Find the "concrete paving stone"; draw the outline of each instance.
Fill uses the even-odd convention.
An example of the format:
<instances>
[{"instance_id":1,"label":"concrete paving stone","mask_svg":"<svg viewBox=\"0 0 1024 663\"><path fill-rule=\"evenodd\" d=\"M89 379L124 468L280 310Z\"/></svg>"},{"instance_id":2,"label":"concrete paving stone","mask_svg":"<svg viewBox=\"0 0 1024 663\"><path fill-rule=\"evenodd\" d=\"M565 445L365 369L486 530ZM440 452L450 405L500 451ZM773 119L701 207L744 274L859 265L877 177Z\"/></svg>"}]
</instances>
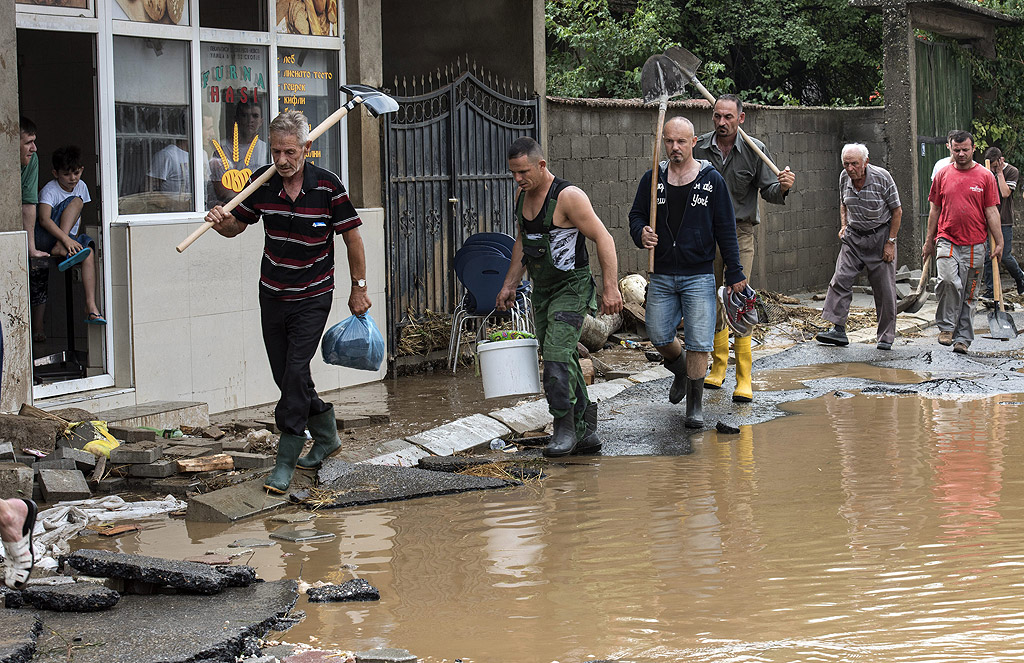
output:
<instances>
[{"instance_id":1,"label":"concrete paving stone","mask_svg":"<svg viewBox=\"0 0 1024 663\"><path fill-rule=\"evenodd\" d=\"M633 375L629 378L631 382L641 384L674 376L674 374L662 365L658 365Z\"/></svg>"},{"instance_id":2,"label":"concrete paving stone","mask_svg":"<svg viewBox=\"0 0 1024 663\"><path fill-rule=\"evenodd\" d=\"M91 491L82 472L78 470L60 470L42 469L39 473L39 479L44 500L51 503L68 500L88 499L91 495Z\"/></svg>"},{"instance_id":3,"label":"concrete paving stone","mask_svg":"<svg viewBox=\"0 0 1024 663\"><path fill-rule=\"evenodd\" d=\"M69 634L75 635L74 663L205 663L234 661L249 649L250 643L266 635L281 618L287 615L297 600L296 582L290 579L274 582L259 583L243 588L229 588L217 596L199 596L184 594L145 596L125 595L114 608L100 619L91 614L65 613L41 613L44 624L33 663L67 663ZM0 630L6 629L6 624L0 622Z\"/></svg>"},{"instance_id":4,"label":"concrete paving stone","mask_svg":"<svg viewBox=\"0 0 1024 663\"><path fill-rule=\"evenodd\" d=\"M270 495L263 487L263 478L257 480L244 482L194 497L189 500L186 520L198 522L231 522L291 505L287 495ZM315 476L310 472L296 472L292 480L290 491L295 492L311 487Z\"/></svg>"},{"instance_id":5,"label":"concrete paving stone","mask_svg":"<svg viewBox=\"0 0 1024 663\"><path fill-rule=\"evenodd\" d=\"M252 441L244 437L242 438L234 438L230 439L226 438L222 441L222 450L225 452L249 452L252 446Z\"/></svg>"},{"instance_id":6,"label":"concrete paving stone","mask_svg":"<svg viewBox=\"0 0 1024 663\"><path fill-rule=\"evenodd\" d=\"M157 432L150 429L128 426L108 425L108 432L117 439L128 444L140 442L153 442L157 440Z\"/></svg>"},{"instance_id":7,"label":"concrete paving stone","mask_svg":"<svg viewBox=\"0 0 1024 663\"><path fill-rule=\"evenodd\" d=\"M73 459L51 459L47 458L35 461L31 466L34 472L37 472L44 469L57 470L74 470L78 467Z\"/></svg>"},{"instance_id":8,"label":"concrete paving stone","mask_svg":"<svg viewBox=\"0 0 1024 663\"><path fill-rule=\"evenodd\" d=\"M0 499L7 499L20 497L25 498L31 498L33 488L34 472L29 466L14 462L0 462Z\"/></svg>"},{"instance_id":9,"label":"concrete paving stone","mask_svg":"<svg viewBox=\"0 0 1024 663\"><path fill-rule=\"evenodd\" d=\"M418 434L406 437L405 439L438 455L449 455L458 451L463 451L488 442L495 437L503 437L513 431L504 424L484 414L474 414Z\"/></svg>"},{"instance_id":10,"label":"concrete paving stone","mask_svg":"<svg viewBox=\"0 0 1024 663\"><path fill-rule=\"evenodd\" d=\"M209 410L207 402L153 401L146 403L103 411L93 415L93 419L105 421L110 425L137 427L145 426L160 429L173 429L183 425L201 428L209 425Z\"/></svg>"},{"instance_id":11,"label":"concrete paving stone","mask_svg":"<svg viewBox=\"0 0 1024 663\"><path fill-rule=\"evenodd\" d=\"M186 446L209 449L211 453L215 454L222 453L223 449L223 443L218 440L195 437L187 437L175 440L176 446Z\"/></svg>"},{"instance_id":12,"label":"concrete paving stone","mask_svg":"<svg viewBox=\"0 0 1024 663\"><path fill-rule=\"evenodd\" d=\"M108 476L96 482L95 488L95 492L101 494L113 494L121 492L127 489L127 482L124 477Z\"/></svg>"},{"instance_id":13,"label":"concrete paving stone","mask_svg":"<svg viewBox=\"0 0 1024 663\"><path fill-rule=\"evenodd\" d=\"M0 414L0 440L11 443L16 452L20 452L26 448L34 449L45 452L50 452L55 448L56 438L62 426L58 422L26 416L4 414Z\"/></svg>"},{"instance_id":14,"label":"concrete paving stone","mask_svg":"<svg viewBox=\"0 0 1024 663\"><path fill-rule=\"evenodd\" d=\"M233 459L235 469L257 469L275 466L275 458L269 455L234 451L225 452Z\"/></svg>"},{"instance_id":15,"label":"concrete paving stone","mask_svg":"<svg viewBox=\"0 0 1024 663\"><path fill-rule=\"evenodd\" d=\"M315 519L316 514L308 512L303 513L293 513L279 514L271 517L270 520L273 522L288 523L292 524L309 522Z\"/></svg>"},{"instance_id":16,"label":"concrete paving stone","mask_svg":"<svg viewBox=\"0 0 1024 663\"><path fill-rule=\"evenodd\" d=\"M201 594L215 594L223 590L226 585L225 577L208 566L196 563L90 549L77 550L67 557L67 563L77 570L92 576L120 578L145 582Z\"/></svg>"},{"instance_id":17,"label":"concrete paving stone","mask_svg":"<svg viewBox=\"0 0 1024 663\"><path fill-rule=\"evenodd\" d=\"M188 493L195 493L200 491L204 484L202 480L193 476L170 476L165 478L154 480L151 485L152 490L161 494L161 495L170 494L183 499L190 495Z\"/></svg>"},{"instance_id":18,"label":"concrete paving stone","mask_svg":"<svg viewBox=\"0 0 1024 663\"><path fill-rule=\"evenodd\" d=\"M273 541L266 539L246 538L248 539L239 539L228 545L230 548L241 547L249 548L252 547L270 547L277 544Z\"/></svg>"},{"instance_id":19,"label":"concrete paving stone","mask_svg":"<svg viewBox=\"0 0 1024 663\"><path fill-rule=\"evenodd\" d=\"M110 454L110 462L116 464L146 464L154 462L162 457L164 445L153 441L145 441L141 442L133 442L124 444L112 450Z\"/></svg>"},{"instance_id":20,"label":"concrete paving stone","mask_svg":"<svg viewBox=\"0 0 1024 663\"><path fill-rule=\"evenodd\" d=\"M531 431L538 431L551 424L553 419L549 411L546 400L540 399L493 411L487 414L508 427L518 435Z\"/></svg>"},{"instance_id":21,"label":"concrete paving stone","mask_svg":"<svg viewBox=\"0 0 1024 663\"><path fill-rule=\"evenodd\" d=\"M159 479L169 477L177 472L177 461L173 458L165 458L146 464L131 464L129 471L129 475L133 477L150 478L157 478Z\"/></svg>"},{"instance_id":22,"label":"concrete paving stone","mask_svg":"<svg viewBox=\"0 0 1024 663\"><path fill-rule=\"evenodd\" d=\"M616 396L632 384L630 380L618 380L614 381L595 384L588 387L588 398L593 402L599 403L603 400Z\"/></svg>"},{"instance_id":23,"label":"concrete paving stone","mask_svg":"<svg viewBox=\"0 0 1024 663\"><path fill-rule=\"evenodd\" d=\"M281 432L277 427L275 419L261 419L256 421L260 426L260 428L268 430L274 434L278 434Z\"/></svg>"},{"instance_id":24,"label":"concrete paving stone","mask_svg":"<svg viewBox=\"0 0 1024 663\"><path fill-rule=\"evenodd\" d=\"M430 452L403 439L396 439L351 450L343 450L336 455L338 459L354 462L363 462L371 464L402 466L415 466L420 458L431 456Z\"/></svg>"},{"instance_id":25,"label":"concrete paving stone","mask_svg":"<svg viewBox=\"0 0 1024 663\"><path fill-rule=\"evenodd\" d=\"M33 660L33 656L37 649L37 640L42 630L42 622L35 613L28 611L12 611L4 614L0 622L0 661L14 663L26 663Z\"/></svg>"},{"instance_id":26,"label":"concrete paving stone","mask_svg":"<svg viewBox=\"0 0 1024 663\"><path fill-rule=\"evenodd\" d=\"M363 652L356 652L357 663L415 663L418 659L408 651L403 649L387 648L379 648Z\"/></svg>"},{"instance_id":27,"label":"concrete paving stone","mask_svg":"<svg viewBox=\"0 0 1024 663\"><path fill-rule=\"evenodd\" d=\"M329 540L336 537L334 533L320 531L310 528L282 528L270 533L271 538L294 543L298 543Z\"/></svg>"},{"instance_id":28,"label":"concrete paving stone","mask_svg":"<svg viewBox=\"0 0 1024 663\"><path fill-rule=\"evenodd\" d=\"M364 579L358 578L344 582L340 585L331 584L309 588L306 593L310 602L336 602L359 601L380 601L380 591Z\"/></svg>"},{"instance_id":29,"label":"concrete paving stone","mask_svg":"<svg viewBox=\"0 0 1024 663\"><path fill-rule=\"evenodd\" d=\"M29 587L23 593L25 602L39 609L60 612L96 612L111 609L120 599L119 593L106 587L90 583L72 583L51 587Z\"/></svg>"},{"instance_id":30,"label":"concrete paving stone","mask_svg":"<svg viewBox=\"0 0 1024 663\"><path fill-rule=\"evenodd\" d=\"M164 456L168 457L172 457L177 460L185 458L195 458L215 454L210 448L204 446L185 444L175 444L164 449Z\"/></svg>"},{"instance_id":31,"label":"concrete paving stone","mask_svg":"<svg viewBox=\"0 0 1024 663\"><path fill-rule=\"evenodd\" d=\"M264 429L266 427L261 423L249 420L251 421L241 421L233 422L232 426L236 432L244 434L254 430Z\"/></svg>"},{"instance_id":32,"label":"concrete paving stone","mask_svg":"<svg viewBox=\"0 0 1024 663\"><path fill-rule=\"evenodd\" d=\"M352 416L350 415L338 420L339 428L341 430L348 430L367 427L375 424L369 416Z\"/></svg>"},{"instance_id":33,"label":"concrete paving stone","mask_svg":"<svg viewBox=\"0 0 1024 663\"><path fill-rule=\"evenodd\" d=\"M331 501L321 508L337 508L394 501L477 490L499 488L515 485L499 479L467 476L410 468L363 464L353 465L334 458L326 460L318 475L321 488L335 493Z\"/></svg>"},{"instance_id":34,"label":"concrete paving stone","mask_svg":"<svg viewBox=\"0 0 1024 663\"><path fill-rule=\"evenodd\" d=\"M0 459L7 461L16 461L14 448L12 442L0 442Z\"/></svg>"},{"instance_id":35,"label":"concrete paving stone","mask_svg":"<svg viewBox=\"0 0 1024 663\"><path fill-rule=\"evenodd\" d=\"M69 459L73 461L78 469L84 472L92 470L95 466L97 461L96 456L90 452L69 447L59 445L42 461L51 460Z\"/></svg>"}]
</instances>

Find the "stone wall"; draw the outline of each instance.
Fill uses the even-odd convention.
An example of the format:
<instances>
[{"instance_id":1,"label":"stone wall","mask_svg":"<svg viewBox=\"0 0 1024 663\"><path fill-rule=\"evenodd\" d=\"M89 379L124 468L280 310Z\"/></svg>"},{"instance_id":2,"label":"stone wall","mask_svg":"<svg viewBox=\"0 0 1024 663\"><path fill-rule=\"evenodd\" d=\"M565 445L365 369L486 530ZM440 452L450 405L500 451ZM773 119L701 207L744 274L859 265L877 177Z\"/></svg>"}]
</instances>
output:
<instances>
[{"instance_id":1,"label":"stone wall","mask_svg":"<svg viewBox=\"0 0 1024 663\"><path fill-rule=\"evenodd\" d=\"M841 168L840 149L847 142L863 142L869 147L872 163L886 167L881 108L836 108L768 107L747 105L744 130L765 142L778 167L789 166L796 174L796 183L784 207L761 202L761 223L757 228L757 250L751 281L753 286L785 293L825 287L832 276L838 251L838 178ZM631 100L574 100L548 97L547 154L551 172L580 186L590 196L596 211L616 240L620 276L633 272L647 273L647 253L634 246L628 231L628 216L640 177L651 167L654 124L658 115L656 109ZM698 133L712 130L710 105L703 101L670 102L668 116L683 115L692 120ZM600 271L595 255L591 257L594 269Z\"/></svg>"}]
</instances>

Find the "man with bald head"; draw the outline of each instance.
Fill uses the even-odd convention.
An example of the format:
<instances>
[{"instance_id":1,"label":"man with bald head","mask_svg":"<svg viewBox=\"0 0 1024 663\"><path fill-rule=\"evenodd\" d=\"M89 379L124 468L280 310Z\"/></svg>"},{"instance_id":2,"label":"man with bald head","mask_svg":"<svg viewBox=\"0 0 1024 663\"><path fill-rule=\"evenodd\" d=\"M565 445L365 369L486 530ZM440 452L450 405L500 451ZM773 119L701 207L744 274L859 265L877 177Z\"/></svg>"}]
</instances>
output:
<instances>
[{"instance_id":1,"label":"man with bald head","mask_svg":"<svg viewBox=\"0 0 1024 663\"><path fill-rule=\"evenodd\" d=\"M822 318L834 324L830 330L817 334L816 338L820 343L843 346L849 343L845 328L851 302L854 279L863 271L867 271L875 303L877 319L877 349L890 351L895 336L896 318L895 264L897 236L901 223L902 209L895 182L888 171L868 163L868 148L862 144L852 143L844 146L841 154L843 169L839 178L840 204L840 228L838 234L841 244L835 271L827 292Z\"/></svg>"},{"instance_id":2,"label":"man with bald head","mask_svg":"<svg viewBox=\"0 0 1024 663\"><path fill-rule=\"evenodd\" d=\"M659 165L657 176L656 227L649 226L652 171L648 171L641 179L629 217L631 237L639 248L654 249L654 270L650 277L646 309L646 326L651 341L665 360L665 366L675 375L668 399L674 404L686 399L685 427L703 428L702 394L715 332L716 303L714 267L717 247L724 259L725 283L735 292L742 292L747 284L741 264L732 203L724 179L710 162L694 159L693 150L696 140L692 123L683 116L670 118L664 125L664 143L669 159ZM681 319L684 324L685 353L675 333Z\"/></svg>"}]
</instances>

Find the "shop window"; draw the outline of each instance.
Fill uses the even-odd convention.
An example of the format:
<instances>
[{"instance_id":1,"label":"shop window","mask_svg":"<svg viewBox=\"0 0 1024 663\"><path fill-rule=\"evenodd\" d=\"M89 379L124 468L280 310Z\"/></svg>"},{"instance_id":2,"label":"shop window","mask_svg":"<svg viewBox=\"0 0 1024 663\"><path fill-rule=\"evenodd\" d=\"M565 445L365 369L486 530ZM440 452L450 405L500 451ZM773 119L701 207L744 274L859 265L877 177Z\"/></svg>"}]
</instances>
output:
<instances>
[{"instance_id":1,"label":"shop window","mask_svg":"<svg viewBox=\"0 0 1024 663\"><path fill-rule=\"evenodd\" d=\"M112 11L114 20L124 20L138 22L157 23L169 25L189 25L189 0L117 0L113 5Z\"/></svg>"},{"instance_id":2,"label":"shop window","mask_svg":"<svg viewBox=\"0 0 1024 663\"><path fill-rule=\"evenodd\" d=\"M339 4L338 0L277 0L277 16L278 22L277 29L280 33L316 36L337 36L339 32L338 28Z\"/></svg>"},{"instance_id":3,"label":"shop window","mask_svg":"<svg viewBox=\"0 0 1024 663\"><path fill-rule=\"evenodd\" d=\"M94 16L94 0L16 0L17 10L35 13L42 13L73 16L85 16L90 17Z\"/></svg>"},{"instance_id":4,"label":"shop window","mask_svg":"<svg viewBox=\"0 0 1024 663\"><path fill-rule=\"evenodd\" d=\"M268 48L259 46L202 43L201 48L201 68L200 79L202 102L204 160L207 165L207 207L226 202L242 189L252 171L270 162L267 134L270 106L267 96L268 68Z\"/></svg>"},{"instance_id":5,"label":"shop window","mask_svg":"<svg viewBox=\"0 0 1024 663\"><path fill-rule=\"evenodd\" d=\"M266 0L201 0L199 9L200 27L264 32L268 31L268 5ZM283 4L282 0L277 0L279 7Z\"/></svg>"},{"instance_id":6,"label":"shop window","mask_svg":"<svg viewBox=\"0 0 1024 663\"><path fill-rule=\"evenodd\" d=\"M195 210L193 188L192 114L189 102L189 48L187 42L114 36L115 123L118 183L118 209L121 214L138 214Z\"/></svg>"},{"instance_id":7,"label":"shop window","mask_svg":"<svg viewBox=\"0 0 1024 663\"><path fill-rule=\"evenodd\" d=\"M339 108L338 52L278 47L278 86L280 111L295 110L303 112L313 129ZM337 173L341 167L340 144L340 125L336 124L313 143L308 161Z\"/></svg>"}]
</instances>

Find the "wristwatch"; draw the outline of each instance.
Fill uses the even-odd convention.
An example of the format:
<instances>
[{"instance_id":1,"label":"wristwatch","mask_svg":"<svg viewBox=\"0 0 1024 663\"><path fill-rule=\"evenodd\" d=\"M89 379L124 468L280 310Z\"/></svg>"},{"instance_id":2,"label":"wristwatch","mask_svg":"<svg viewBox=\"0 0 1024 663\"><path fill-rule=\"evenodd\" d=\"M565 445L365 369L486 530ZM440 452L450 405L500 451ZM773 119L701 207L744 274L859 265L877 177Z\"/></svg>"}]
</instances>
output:
<instances>
[{"instance_id":1,"label":"wristwatch","mask_svg":"<svg viewBox=\"0 0 1024 663\"><path fill-rule=\"evenodd\" d=\"M889 237L888 239L887 237L887 242L894 244L898 243L897 242L897 238L895 237Z\"/></svg>"},{"instance_id":2,"label":"wristwatch","mask_svg":"<svg viewBox=\"0 0 1024 663\"><path fill-rule=\"evenodd\" d=\"M364 288L366 287L366 280L364 279L353 279L352 281L352 285L357 287Z\"/></svg>"}]
</instances>

